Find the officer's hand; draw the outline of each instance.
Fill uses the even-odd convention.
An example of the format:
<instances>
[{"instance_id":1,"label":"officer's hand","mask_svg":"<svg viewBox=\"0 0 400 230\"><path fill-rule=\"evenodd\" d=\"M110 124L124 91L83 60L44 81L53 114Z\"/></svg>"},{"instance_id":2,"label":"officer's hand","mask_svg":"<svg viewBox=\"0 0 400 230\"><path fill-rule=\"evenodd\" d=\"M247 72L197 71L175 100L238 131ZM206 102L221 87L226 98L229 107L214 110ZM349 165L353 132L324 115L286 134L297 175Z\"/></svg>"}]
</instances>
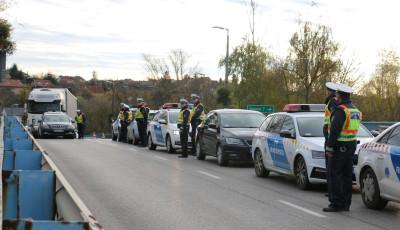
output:
<instances>
[{"instance_id":1,"label":"officer's hand","mask_svg":"<svg viewBox=\"0 0 400 230\"><path fill-rule=\"evenodd\" d=\"M326 151L326 155L329 157L332 157L334 155L330 152Z\"/></svg>"},{"instance_id":2,"label":"officer's hand","mask_svg":"<svg viewBox=\"0 0 400 230\"><path fill-rule=\"evenodd\" d=\"M184 131L181 129L180 128L179 133L182 133Z\"/></svg>"}]
</instances>

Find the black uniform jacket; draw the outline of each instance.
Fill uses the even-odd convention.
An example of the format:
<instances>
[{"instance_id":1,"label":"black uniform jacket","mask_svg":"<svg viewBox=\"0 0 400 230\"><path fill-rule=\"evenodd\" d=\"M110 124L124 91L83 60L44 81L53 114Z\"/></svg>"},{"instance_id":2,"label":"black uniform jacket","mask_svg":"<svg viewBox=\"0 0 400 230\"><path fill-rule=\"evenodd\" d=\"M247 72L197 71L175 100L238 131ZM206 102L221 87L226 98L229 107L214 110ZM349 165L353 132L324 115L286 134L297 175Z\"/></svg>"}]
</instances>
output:
<instances>
[{"instance_id":1,"label":"black uniform jacket","mask_svg":"<svg viewBox=\"0 0 400 230\"><path fill-rule=\"evenodd\" d=\"M332 98L336 96L336 94L334 93L332 93L326 98L325 103L328 107L331 112L335 109L334 108L340 103L335 99ZM324 124L323 129L323 133L325 137L326 142L328 138L328 124Z\"/></svg>"}]
</instances>

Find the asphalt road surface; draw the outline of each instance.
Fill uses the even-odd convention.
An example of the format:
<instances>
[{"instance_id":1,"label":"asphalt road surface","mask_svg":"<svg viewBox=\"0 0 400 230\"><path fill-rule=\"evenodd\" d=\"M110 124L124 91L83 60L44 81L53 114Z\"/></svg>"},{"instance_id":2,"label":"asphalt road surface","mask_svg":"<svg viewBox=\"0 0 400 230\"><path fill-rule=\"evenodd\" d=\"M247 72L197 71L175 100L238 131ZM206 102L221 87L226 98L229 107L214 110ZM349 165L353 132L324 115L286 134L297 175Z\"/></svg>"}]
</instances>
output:
<instances>
[{"instance_id":1,"label":"asphalt road surface","mask_svg":"<svg viewBox=\"0 0 400 230\"><path fill-rule=\"evenodd\" d=\"M273 173L267 178L256 178L252 164L235 162L226 167L217 166L216 158L208 157L203 161L199 161L193 155L186 159L179 159L176 154L167 154L163 147L153 151L132 145L99 139L68 140L58 139L39 139L39 143L45 149L80 197L103 226L108 230L131 229L279 229L302 229L306 230L319 229L400 229L400 205L392 202L382 211L367 210L363 205L359 190L354 186L353 202L349 212L331 213L323 213L321 209L329 204L324 195L326 186L318 186L312 190L304 191L297 188L293 179Z\"/></svg>"}]
</instances>

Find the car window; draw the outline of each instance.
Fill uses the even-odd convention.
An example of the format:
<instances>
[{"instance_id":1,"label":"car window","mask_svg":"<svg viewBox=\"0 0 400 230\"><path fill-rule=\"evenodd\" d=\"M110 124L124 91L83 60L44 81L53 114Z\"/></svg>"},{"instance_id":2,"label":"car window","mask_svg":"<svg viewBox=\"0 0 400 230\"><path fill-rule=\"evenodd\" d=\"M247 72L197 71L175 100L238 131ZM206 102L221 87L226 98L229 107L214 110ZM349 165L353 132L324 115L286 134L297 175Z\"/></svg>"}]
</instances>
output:
<instances>
[{"instance_id":1,"label":"car window","mask_svg":"<svg viewBox=\"0 0 400 230\"><path fill-rule=\"evenodd\" d=\"M391 134L393 130L391 130L389 131L377 141L377 143L381 143L386 144L390 135Z\"/></svg>"},{"instance_id":2,"label":"car window","mask_svg":"<svg viewBox=\"0 0 400 230\"><path fill-rule=\"evenodd\" d=\"M171 123L176 124L177 122L178 117L180 112L177 111L175 112L176 111L172 112L173 111L169 112L169 123Z\"/></svg>"},{"instance_id":3,"label":"car window","mask_svg":"<svg viewBox=\"0 0 400 230\"><path fill-rule=\"evenodd\" d=\"M162 112L157 112L159 113L156 113L153 119L153 121L154 121L158 122L159 117L161 113Z\"/></svg>"},{"instance_id":4,"label":"car window","mask_svg":"<svg viewBox=\"0 0 400 230\"><path fill-rule=\"evenodd\" d=\"M218 116L214 113L210 113L210 115L209 113L205 122L205 125L209 125L211 123L215 122L216 118L217 120L216 116Z\"/></svg>"},{"instance_id":5,"label":"car window","mask_svg":"<svg viewBox=\"0 0 400 230\"><path fill-rule=\"evenodd\" d=\"M400 146L400 126L396 126L398 127L395 127L393 131L391 133L387 141L388 146L389 145Z\"/></svg>"},{"instance_id":6,"label":"car window","mask_svg":"<svg viewBox=\"0 0 400 230\"><path fill-rule=\"evenodd\" d=\"M163 120L167 121L167 112L164 111L160 113L158 120L164 119Z\"/></svg>"},{"instance_id":7,"label":"car window","mask_svg":"<svg viewBox=\"0 0 400 230\"><path fill-rule=\"evenodd\" d=\"M63 115L47 115L49 116L45 116L43 121L46 122L68 122L70 121L68 117L69 116Z\"/></svg>"},{"instance_id":8,"label":"car window","mask_svg":"<svg viewBox=\"0 0 400 230\"><path fill-rule=\"evenodd\" d=\"M260 113L247 113L239 112L237 113L222 113L220 114L221 122L221 126L225 128L259 128L266 116Z\"/></svg>"},{"instance_id":9,"label":"car window","mask_svg":"<svg viewBox=\"0 0 400 230\"><path fill-rule=\"evenodd\" d=\"M296 117L297 125L299 130L300 136L305 137L324 137L323 130L324 122L324 117L298 117L297 119Z\"/></svg>"},{"instance_id":10,"label":"car window","mask_svg":"<svg viewBox=\"0 0 400 230\"><path fill-rule=\"evenodd\" d=\"M281 130L282 131L287 131L291 132L293 138L295 135L295 127L294 122L292 117L288 116L286 116L285 120L282 125Z\"/></svg>"},{"instance_id":11,"label":"car window","mask_svg":"<svg viewBox=\"0 0 400 230\"><path fill-rule=\"evenodd\" d=\"M267 130L268 126L273 118L275 116L268 116L264 121L259 130L265 132Z\"/></svg>"},{"instance_id":12,"label":"car window","mask_svg":"<svg viewBox=\"0 0 400 230\"><path fill-rule=\"evenodd\" d=\"M284 120L285 116L281 115L276 115L267 129L267 132L274 133L279 133L281 125Z\"/></svg>"}]
</instances>

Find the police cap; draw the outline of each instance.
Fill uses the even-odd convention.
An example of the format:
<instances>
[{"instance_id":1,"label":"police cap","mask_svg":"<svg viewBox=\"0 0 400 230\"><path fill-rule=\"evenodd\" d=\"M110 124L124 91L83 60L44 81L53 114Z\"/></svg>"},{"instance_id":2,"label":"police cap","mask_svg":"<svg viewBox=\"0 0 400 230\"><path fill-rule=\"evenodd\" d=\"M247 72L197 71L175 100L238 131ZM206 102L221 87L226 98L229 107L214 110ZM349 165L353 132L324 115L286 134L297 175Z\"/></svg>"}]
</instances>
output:
<instances>
[{"instance_id":1,"label":"police cap","mask_svg":"<svg viewBox=\"0 0 400 230\"><path fill-rule=\"evenodd\" d=\"M346 84L337 84L337 90L338 92L342 92L350 94L354 92L353 88L349 86Z\"/></svg>"},{"instance_id":2,"label":"police cap","mask_svg":"<svg viewBox=\"0 0 400 230\"><path fill-rule=\"evenodd\" d=\"M331 82L327 82L326 84L327 90L332 91L337 91L338 87L337 89L337 84Z\"/></svg>"},{"instance_id":3,"label":"police cap","mask_svg":"<svg viewBox=\"0 0 400 230\"><path fill-rule=\"evenodd\" d=\"M128 108L129 110L129 105L126 105L125 103L124 108Z\"/></svg>"},{"instance_id":4,"label":"police cap","mask_svg":"<svg viewBox=\"0 0 400 230\"><path fill-rule=\"evenodd\" d=\"M199 96L196 94L191 94L191 99L199 99Z\"/></svg>"},{"instance_id":5,"label":"police cap","mask_svg":"<svg viewBox=\"0 0 400 230\"><path fill-rule=\"evenodd\" d=\"M182 98L181 100L180 98L180 103L182 104L185 103L183 104L188 104L188 101L186 99Z\"/></svg>"},{"instance_id":6,"label":"police cap","mask_svg":"<svg viewBox=\"0 0 400 230\"><path fill-rule=\"evenodd\" d=\"M139 103L144 101L143 98L137 98L137 102Z\"/></svg>"},{"instance_id":7,"label":"police cap","mask_svg":"<svg viewBox=\"0 0 400 230\"><path fill-rule=\"evenodd\" d=\"M76 110L77 114L78 113L82 112L80 110Z\"/></svg>"}]
</instances>

